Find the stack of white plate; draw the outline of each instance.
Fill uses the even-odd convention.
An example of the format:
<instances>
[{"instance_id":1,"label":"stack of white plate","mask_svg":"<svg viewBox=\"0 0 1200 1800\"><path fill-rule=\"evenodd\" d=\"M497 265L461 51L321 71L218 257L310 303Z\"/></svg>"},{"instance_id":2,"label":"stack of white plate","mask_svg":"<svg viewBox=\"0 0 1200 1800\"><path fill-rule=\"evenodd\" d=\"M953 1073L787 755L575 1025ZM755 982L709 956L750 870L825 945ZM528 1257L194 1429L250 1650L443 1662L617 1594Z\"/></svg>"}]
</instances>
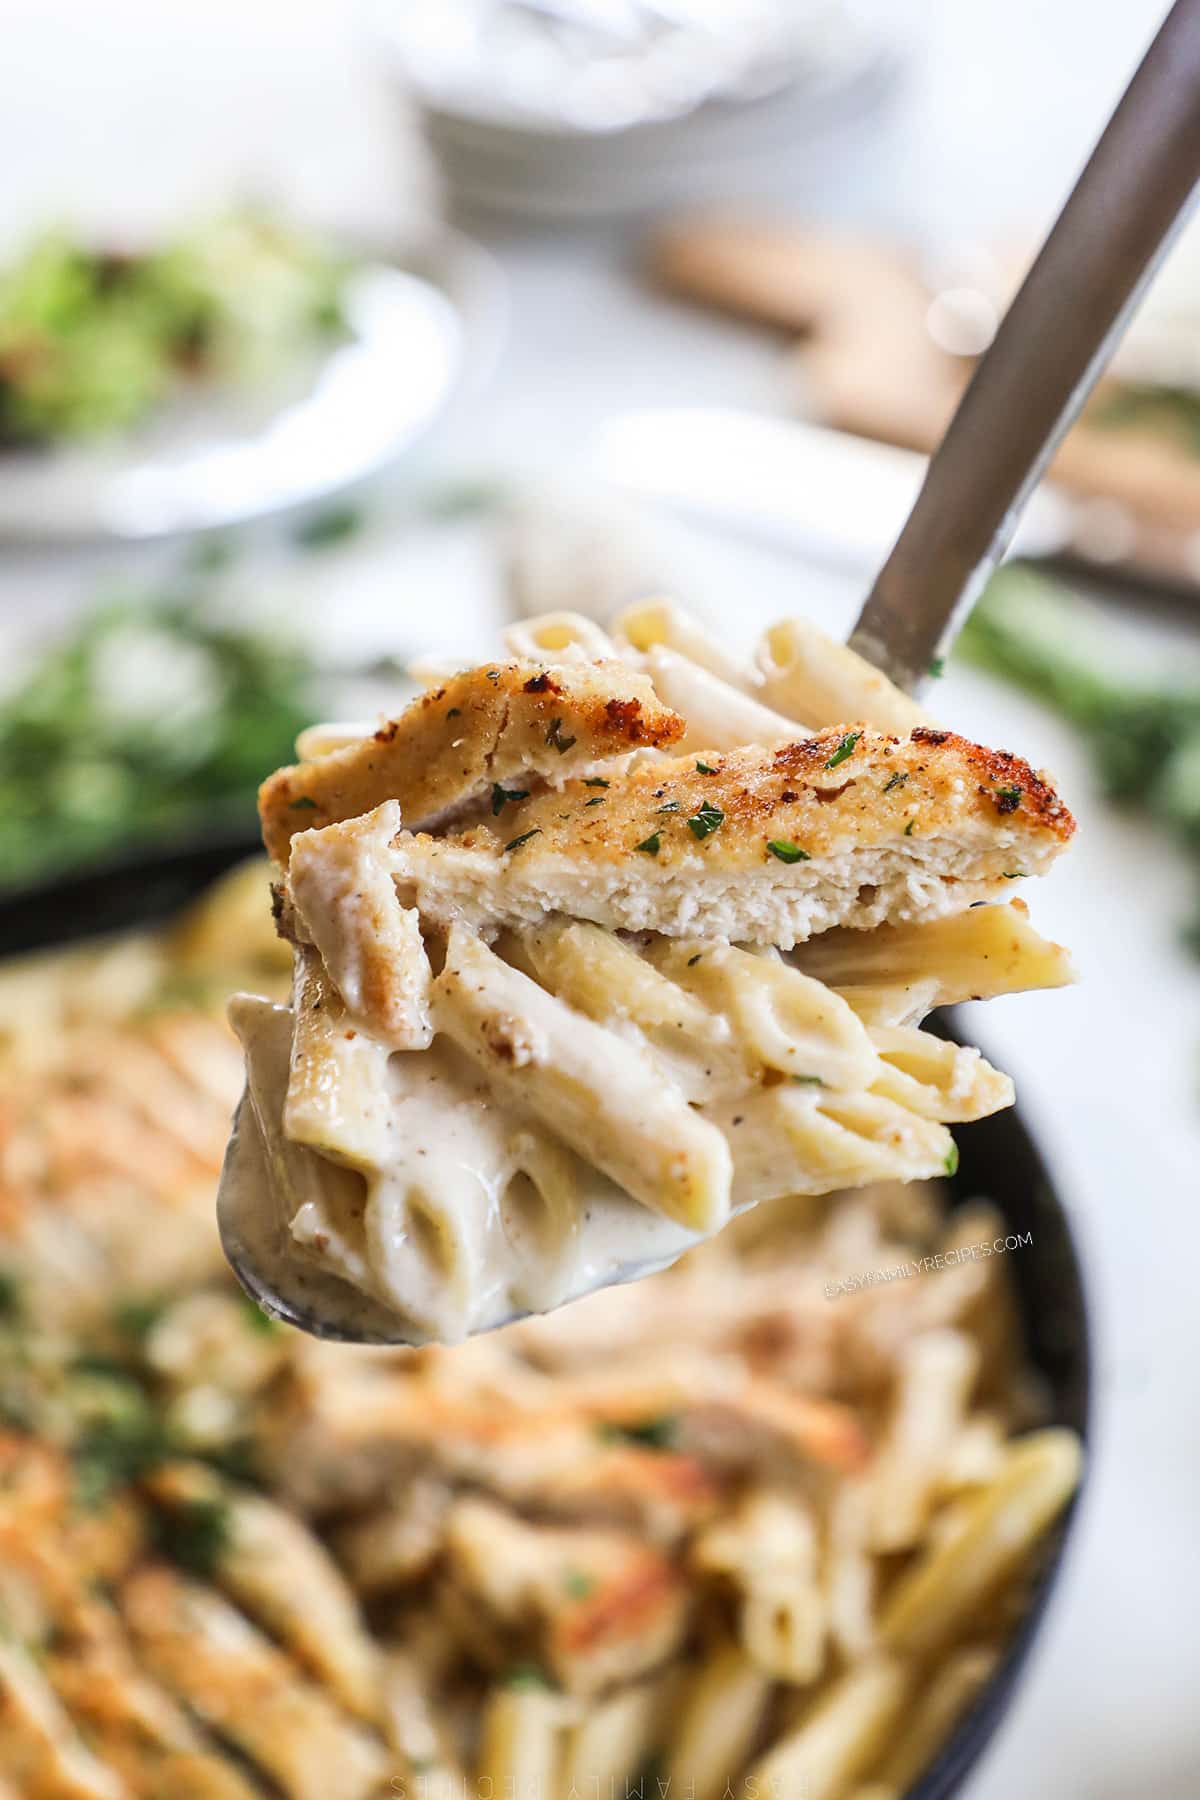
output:
<instances>
[{"instance_id":1,"label":"stack of white plate","mask_svg":"<svg viewBox=\"0 0 1200 1800\"><path fill-rule=\"evenodd\" d=\"M450 196L475 208L545 219L595 219L756 188L755 174L778 164L833 119L882 95L900 64L903 38L875 0L441 0L433 9L384 0L375 13L390 67L417 107Z\"/></svg>"}]
</instances>

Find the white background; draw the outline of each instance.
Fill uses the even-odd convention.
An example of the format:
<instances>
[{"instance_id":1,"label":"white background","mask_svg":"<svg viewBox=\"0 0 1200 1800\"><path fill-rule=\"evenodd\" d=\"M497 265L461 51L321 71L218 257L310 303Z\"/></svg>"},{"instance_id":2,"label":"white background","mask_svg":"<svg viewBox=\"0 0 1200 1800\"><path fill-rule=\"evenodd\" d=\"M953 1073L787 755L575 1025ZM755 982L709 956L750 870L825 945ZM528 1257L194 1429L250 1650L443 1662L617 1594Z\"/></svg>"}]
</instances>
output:
<instances>
[{"instance_id":1,"label":"white background","mask_svg":"<svg viewBox=\"0 0 1200 1800\"><path fill-rule=\"evenodd\" d=\"M1173 931L1195 902L1196 874L1143 825L1120 820L1098 804L1080 748L1049 716L980 678L955 672L936 696L946 721L1051 766L1081 819L1079 846L1033 898L1038 924L1077 948L1084 984L1072 993L999 1002L978 1021L992 1054L1014 1072L1083 1238L1099 1330L1096 1464L1072 1562L1020 1699L970 1790L974 1800L1193 1800L1200 1791L1200 1561L1196 1549L1200 1488L1200 966L1177 948ZM276 192L332 220L390 228L418 215L429 193L376 54L341 0L0 0L0 239L52 215L102 221L155 221L248 186ZM790 172L796 207L909 230L930 245L1028 230L1046 222L1163 9L1144 0L931 0L911 9L917 55L906 90L871 127L847 127ZM628 404L711 399L784 409L789 397L778 345L647 298L629 273L631 244L617 233L533 235L509 229L488 233L511 281L512 333L491 391L437 445L440 468L471 473L505 464L562 475L595 424ZM477 526L407 536L385 529L299 573L297 611L336 616L340 636L465 649L494 601L495 585ZM681 589L744 634L773 610L803 609L840 628L853 611L854 585L722 542L669 535ZM73 603L135 558L0 556L0 633ZM1166 620L1113 620L1139 657L1177 644L1200 664L1200 620Z\"/></svg>"}]
</instances>

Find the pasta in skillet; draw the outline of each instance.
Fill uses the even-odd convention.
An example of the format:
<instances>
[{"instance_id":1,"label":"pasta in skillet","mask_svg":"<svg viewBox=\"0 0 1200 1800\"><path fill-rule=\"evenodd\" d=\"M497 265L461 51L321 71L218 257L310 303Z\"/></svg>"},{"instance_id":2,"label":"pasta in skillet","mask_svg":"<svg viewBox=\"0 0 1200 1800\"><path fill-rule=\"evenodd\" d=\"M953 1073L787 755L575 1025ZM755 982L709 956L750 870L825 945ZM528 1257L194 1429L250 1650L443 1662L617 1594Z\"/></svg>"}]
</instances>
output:
<instances>
[{"instance_id":1,"label":"pasta in skillet","mask_svg":"<svg viewBox=\"0 0 1200 1800\"><path fill-rule=\"evenodd\" d=\"M233 1288L213 1231L212 1196L241 1063L221 1007L236 983L286 996L290 952L270 931L264 870L239 872L179 926L1 968L0 1478L0 1796L50 1800L455 1800L467 1792L534 1800L659 1800L666 1784L699 1800L773 1791L782 1800L901 1800L967 1714L1010 1640L1082 1461L1074 1434L1049 1425L1015 1327L1002 1219L979 1202L946 1212L942 1181L766 1203L656 1277L451 1349L379 1350L320 1344L268 1321ZM564 991L606 1017L609 941L597 961L558 939L595 927L558 923L537 951ZM999 947L994 928L943 959L953 986ZM636 1006L648 1043L672 1027L652 982ZM886 1011L896 1018L914 963L905 950ZM319 1122L320 1081L303 1098Z\"/></svg>"},{"instance_id":2,"label":"pasta in skillet","mask_svg":"<svg viewBox=\"0 0 1200 1800\"><path fill-rule=\"evenodd\" d=\"M509 660L450 677L373 734L309 734L310 757L264 783L260 810L278 872L277 912L296 959L290 1008L240 999L233 1016L248 1057L248 1090L227 1163L225 1190L268 1291L294 1296L316 1272L341 1327L447 1342L670 1261L748 1206L890 1179L917 1180L954 1167L951 1127L1010 1104L1012 1085L978 1056L918 1030L929 1008L957 996L1059 985L1071 978L1065 952L1037 936L1007 883L1050 866L1074 825L1046 780L1015 759L937 730L873 668L798 620L772 628L752 663L741 667L679 610L665 604L633 608L608 633L567 613L522 622L508 634Z\"/></svg>"}]
</instances>

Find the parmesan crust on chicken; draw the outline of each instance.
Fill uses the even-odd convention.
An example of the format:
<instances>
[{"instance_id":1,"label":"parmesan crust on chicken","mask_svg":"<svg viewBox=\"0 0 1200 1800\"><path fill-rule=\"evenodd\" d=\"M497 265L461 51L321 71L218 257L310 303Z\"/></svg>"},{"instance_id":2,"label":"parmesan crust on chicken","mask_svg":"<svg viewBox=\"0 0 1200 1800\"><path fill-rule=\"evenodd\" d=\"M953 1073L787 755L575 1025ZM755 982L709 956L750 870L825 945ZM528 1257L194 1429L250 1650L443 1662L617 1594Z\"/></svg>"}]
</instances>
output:
<instances>
[{"instance_id":1,"label":"parmesan crust on chicken","mask_svg":"<svg viewBox=\"0 0 1200 1800\"><path fill-rule=\"evenodd\" d=\"M646 747L666 748L682 736L684 721L657 698L648 677L617 664L549 666L531 662L507 662L467 671L417 698L402 714L359 742L276 772L261 787L259 801L266 845L274 860L286 864L295 833L355 817L391 798L398 799L409 828L429 827L518 774L538 776L551 783L585 772L594 763Z\"/></svg>"},{"instance_id":2,"label":"parmesan crust on chicken","mask_svg":"<svg viewBox=\"0 0 1200 1800\"><path fill-rule=\"evenodd\" d=\"M832 731L776 749L659 759L610 780L586 777L512 803L447 837L403 831L383 854L403 904L439 926L460 920L483 932L534 924L555 911L615 929L717 937L786 949L834 926L864 929L961 911L973 902L1007 892L1013 878L1044 872L1070 839L1075 821L1045 780L1015 756L981 748L954 734L917 726L905 740L857 727ZM298 838L293 851L293 872L305 883L327 854L325 832Z\"/></svg>"}]
</instances>

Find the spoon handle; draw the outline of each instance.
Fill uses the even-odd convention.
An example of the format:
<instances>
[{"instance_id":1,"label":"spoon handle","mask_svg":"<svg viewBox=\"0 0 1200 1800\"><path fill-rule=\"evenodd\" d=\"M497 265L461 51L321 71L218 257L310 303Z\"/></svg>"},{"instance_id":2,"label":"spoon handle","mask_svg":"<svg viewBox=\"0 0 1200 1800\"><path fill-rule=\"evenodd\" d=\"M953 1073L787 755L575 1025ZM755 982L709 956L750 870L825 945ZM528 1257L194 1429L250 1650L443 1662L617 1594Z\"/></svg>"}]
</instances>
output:
<instances>
[{"instance_id":1,"label":"spoon handle","mask_svg":"<svg viewBox=\"0 0 1200 1800\"><path fill-rule=\"evenodd\" d=\"M929 466L919 496L859 615L850 645L907 691L915 691L932 663L948 646L1009 543L1020 512L1115 348L1186 213L1200 170L1200 0L1177 0L1121 100L976 371Z\"/></svg>"}]
</instances>

